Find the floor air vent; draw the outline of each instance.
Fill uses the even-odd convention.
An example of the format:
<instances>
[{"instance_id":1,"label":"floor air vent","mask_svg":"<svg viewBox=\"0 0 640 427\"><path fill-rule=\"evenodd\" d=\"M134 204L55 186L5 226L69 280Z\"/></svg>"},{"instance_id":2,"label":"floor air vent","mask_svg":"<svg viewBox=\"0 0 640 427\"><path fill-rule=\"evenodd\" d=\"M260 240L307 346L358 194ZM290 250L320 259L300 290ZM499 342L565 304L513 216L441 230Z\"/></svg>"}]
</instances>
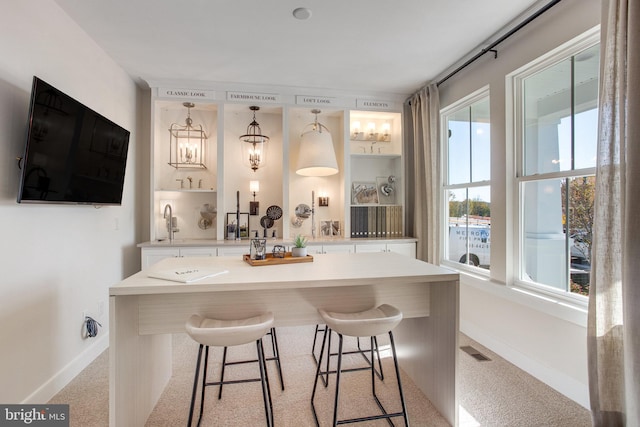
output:
<instances>
[{"instance_id":1,"label":"floor air vent","mask_svg":"<svg viewBox=\"0 0 640 427\"><path fill-rule=\"evenodd\" d=\"M463 346L459 348L476 359L478 361L489 361L492 359L490 359L486 356L471 346Z\"/></svg>"}]
</instances>

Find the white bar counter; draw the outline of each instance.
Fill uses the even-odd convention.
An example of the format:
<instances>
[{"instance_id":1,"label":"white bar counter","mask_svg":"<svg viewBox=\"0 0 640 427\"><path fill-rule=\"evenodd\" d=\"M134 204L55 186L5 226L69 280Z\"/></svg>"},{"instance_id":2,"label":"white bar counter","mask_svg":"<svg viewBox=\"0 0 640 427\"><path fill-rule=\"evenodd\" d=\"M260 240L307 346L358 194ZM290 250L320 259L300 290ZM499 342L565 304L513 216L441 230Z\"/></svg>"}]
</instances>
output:
<instances>
[{"instance_id":1,"label":"white bar counter","mask_svg":"<svg viewBox=\"0 0 640 427\"><path fill-rule=\"evenodd\" d=\"M323 323L317 312L318 308L337 311L359 311L385 303L398 307L405 317L395 333L401 367L415 382L444 417L453 425L457 424L456 376L459 316L459 276L456 272L394 253L377 253L333 254L313 255L313 262L263 266L251 266L238 257L171 258L160 261L148 270L137 273L110 288L110 426L143 426L171 377L171 333L183 333L186 320L194 313L225 319L245 318L267 311L273 312L276 326L293 326ZM147 277L148 271L186 268L227 269L226 273L188 284Z\"/></svg>"}]
</instances>

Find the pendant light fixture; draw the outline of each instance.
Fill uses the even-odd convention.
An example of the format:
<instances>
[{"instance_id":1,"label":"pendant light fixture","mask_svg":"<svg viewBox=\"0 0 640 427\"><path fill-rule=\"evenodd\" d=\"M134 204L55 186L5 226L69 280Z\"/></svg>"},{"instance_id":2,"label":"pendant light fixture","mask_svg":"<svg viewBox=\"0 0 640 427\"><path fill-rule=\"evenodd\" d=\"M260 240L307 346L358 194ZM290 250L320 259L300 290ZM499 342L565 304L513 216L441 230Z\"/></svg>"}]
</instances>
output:
<instances>
[{"instance_id":1,"label":"pendant light fixture","mask_svg":"<svg viewBox=\"0 0 640 427\"><path fill-rule=\"evenodd\" d=\"M331 135L328 129L317 120L317 115L322 111L314 109L310 112L316 115L314 122L306 126L301 134L300 147L296 172L298 175L307 176L328 176L338 173L338 167L335 152Z\"/></svg>"},{"instance_id":2,"label":"pendant light fixture","mask_svg":"<svg viewBox=\"0 0 640 427\"><path fill-rule=\"evenodd\" d=\"M194 107L194 103L184 101L183 106L187 108L187 117L185 120L185 125L173 124L169 127L170 137L170 152L169 165L178 168L207 169L204 163L205 149L205 141L207 137L201 125L194 126L190 114L190 109Z\"/></svg>"},{"instance_id":3,"label":"pendant light fixture","mask_svg":"<svg viewBox=\"0 0 640 427\"><path fill-rule=\"evenodd\" d=\"M241 149L244 163L249 165L254 172L260 167L265 166L267 158L267 144L269 140L268 136L263 135L260 126L256 121L255 112L261 108L257 106L251 106L250 108L253 112L253 121L248 125L246 133L238 138L242 143Z\"/></svg>"}]
</instances>

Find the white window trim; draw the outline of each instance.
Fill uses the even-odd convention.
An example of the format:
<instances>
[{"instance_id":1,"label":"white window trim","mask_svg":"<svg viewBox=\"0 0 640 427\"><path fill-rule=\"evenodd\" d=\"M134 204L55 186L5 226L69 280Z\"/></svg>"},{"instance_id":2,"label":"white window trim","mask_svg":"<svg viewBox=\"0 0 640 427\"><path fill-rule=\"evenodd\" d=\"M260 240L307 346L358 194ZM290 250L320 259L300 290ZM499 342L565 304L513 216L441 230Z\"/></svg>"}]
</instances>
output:
<instances>
[{"instance_id":1,"label":"white window trim","mask_svg":"<svg viewBox=\"0 0 640 427\"><path fill-rule=\"evenodd\" d=\"M441 190L441 196L447 191L451 189L481 187L492 185L490 180L481 181L470 183L449 185L444 183L447 181L448 173L448 135L445 131L447 128L446 117L457 110L468 107L473 104L487 97L490 99L490 86L486 85L457 101L451 104L440 111L440 124L441 164L441 181L443 184ZM440 229L440 264L456 270L462 271L488 278L490 275L490 271L479 267L475 267L448 260L447 256L449 249L447 236L449 235L448 228L449 216L448 207L448 203L443 195L440 211L442 222Z\"/></svg>"},{"instance_id":2,"label":"white window trim","mask_svg":"<svg viewBox=\"0 0 640 427\"><path fill-rule=\"evenodd\" d=\"M598 25L505 76L506 107L505 116L507 143L506 155L513 161L507 163L506 171L507 195L511 195L512 203L507 204L507 218L514 222L507 228L512 230L511 235L511 243L507 241L507 247L513 247L512 252L508 250L506 264L511 271L507 271L508 286L520 291L546 299L551 299L560 303L582 308L586 308L588 304L588 297L548 287L541 284L529 282L520 279L523 267L521 256L523 253L521 233L523 219L522 215L523 209L520 198L521 186L526 182L540 179L535 175L526 177L522 175L523 165L521 141L522 129L523 100L519 88L524 79L547 68L555 65L571 56L600 43L600 26ZM558 177L590 175L595 173L595 167L557 173ZM553 178L555 174L545 174L545 178Z\"/></svg>"}]
</instances>

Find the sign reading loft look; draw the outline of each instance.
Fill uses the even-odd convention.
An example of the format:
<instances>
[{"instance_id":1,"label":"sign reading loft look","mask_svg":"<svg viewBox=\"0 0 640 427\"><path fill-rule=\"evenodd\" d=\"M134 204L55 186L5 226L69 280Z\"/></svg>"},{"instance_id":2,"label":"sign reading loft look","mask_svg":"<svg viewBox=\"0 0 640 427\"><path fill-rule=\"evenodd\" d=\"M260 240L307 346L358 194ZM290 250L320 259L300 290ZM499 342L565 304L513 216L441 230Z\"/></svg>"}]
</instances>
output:
<instances>
[{"instance_id":1,"label":"sign reading loft look","mask_svg":"<svg viewBox=\"0 0 640 427\"><path fill-rule=\"evenodd\" d=\"M348 104L347 100L342 98L328 97L319 96L297 95L296 98L296 105L319 106L342 106Z\"/></svg>"}]
</instances>

